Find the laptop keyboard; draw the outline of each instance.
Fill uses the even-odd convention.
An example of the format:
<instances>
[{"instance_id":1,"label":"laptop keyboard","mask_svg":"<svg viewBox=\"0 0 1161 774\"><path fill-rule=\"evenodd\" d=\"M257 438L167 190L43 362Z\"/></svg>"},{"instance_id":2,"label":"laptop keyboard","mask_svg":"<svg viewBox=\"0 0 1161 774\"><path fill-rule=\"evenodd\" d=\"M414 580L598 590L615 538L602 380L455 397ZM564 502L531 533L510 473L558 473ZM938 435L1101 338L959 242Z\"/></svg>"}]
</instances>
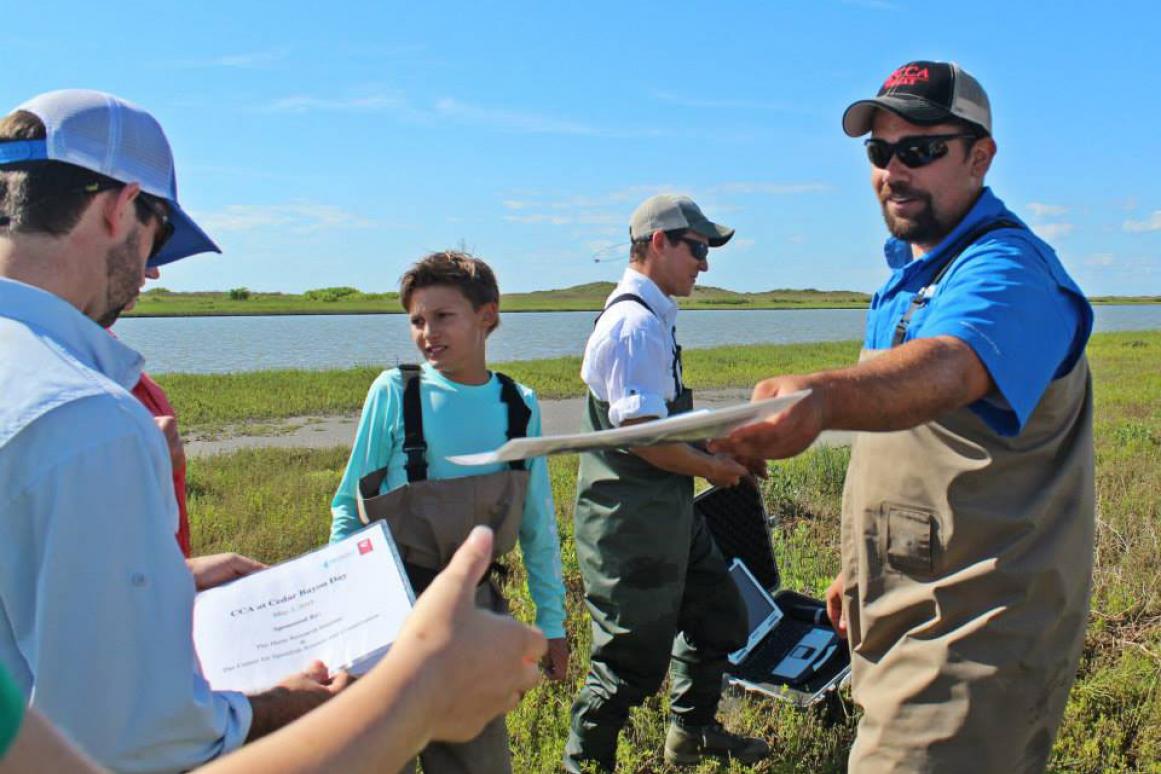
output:
<instances>
[{"instance_id":1,"label":"laptop keyboard","mask_svg":"<svg viewBox=\"0 0 1161 774\"><path fill-rule=\"evenodd\" d=\"M809 624L784 617L783 619L744 660L743 662L732 670L736 676L751 680L768 681L772 670L781 662L812 628Z\"/></svg>"}]
</instances>

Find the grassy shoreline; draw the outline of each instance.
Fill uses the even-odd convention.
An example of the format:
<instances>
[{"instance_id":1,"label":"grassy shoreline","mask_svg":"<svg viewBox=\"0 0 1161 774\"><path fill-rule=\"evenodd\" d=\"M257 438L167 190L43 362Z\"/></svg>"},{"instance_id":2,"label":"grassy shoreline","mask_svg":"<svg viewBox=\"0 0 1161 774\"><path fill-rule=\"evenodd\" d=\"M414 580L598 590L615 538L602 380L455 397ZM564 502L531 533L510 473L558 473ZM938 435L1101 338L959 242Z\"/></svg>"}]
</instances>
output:
<instances>
[{"instance_id":1,"label":"grassy shoreline","mask_svg":"<svg viewBox=\"0 0 1161 774\"><path fill-rule=\"evenodd\" d=\"M297 294L255 292L242 288L226 291L175 293L162 288L155 288L141 295L136 306L126 317L154 317L370 314L402 314L397 293L365 293L353 288L324 288ZM709 286L698 286L690 298L678 300L682 310L792 310L815 309L866 309L871 296L862 292L779 289L762 292L742 293ZM541 312L598 311L613 288L613 283L601 282L562 289L503 295L501 306L505 313ZM1161 304L1161 296L1137 296L1133 297L1097 297L1090 300L1098 304Z\"/></svg>"},{"instance_id":2,"label":"grassy shoreline","mask_svg":"<svg viewBox=\"0 0 1161 774\"><path fill-rule=\"evenodd\" d=\"M1161 331L1094 335L1088 350L1094 384L1097 502L1096 558L1091 611L1082 660L1048 770L1078 772L1161 771L1161 563L1161 368ZM190 461L189 498L195 554L232 550L273 562L299 554L325 541L330 527L329 502L345 466L348 449L341 447L325 450L255 448ZM838 567L839 509L848 449L821 449L773 465L762 492L770 512L780 517L771 537L786 587L820 596ZM569 706L587 667L589 635L572 537L576 458L562 456L549 461L560 539L573 658L565 684L544 684L529 692L508 719L514 771L556 772L567 729ZM854 734L855 718L836 705L804 713L759 697L731 697L722 710L730 726L767 738L774 751L771 758L753 767L705 764L698 772L841 772ZM841 365L852 361L857 344L848 343L690 351L690 379L704 387L725 380L739 387L771 373ZM658 695L633 712L620 745L621 771L671 772L660 757L667 715L665 699ZM534 617L521 562L511 560L506 589L515 615L527 621ZM528 369L520 378L551 387L562 368L575 380L575 358L513 365ZM211 394L222 405L248 395L244 373L237 393L218 389L222 376L183 386ZM179 413L189 413L188 392L174 391L170 396ZM370 382L348 377L360 393ZM335 377L322 375L322 386Z\"/></svg>"}]
</instances>

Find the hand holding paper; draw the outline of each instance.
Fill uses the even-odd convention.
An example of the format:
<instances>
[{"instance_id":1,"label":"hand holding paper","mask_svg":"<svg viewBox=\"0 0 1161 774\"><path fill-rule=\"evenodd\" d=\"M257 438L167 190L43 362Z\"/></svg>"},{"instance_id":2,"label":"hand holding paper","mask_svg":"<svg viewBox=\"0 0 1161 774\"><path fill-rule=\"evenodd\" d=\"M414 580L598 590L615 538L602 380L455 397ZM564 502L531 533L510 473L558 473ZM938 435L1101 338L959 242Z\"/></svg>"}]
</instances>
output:
<instances>
[{"instance_id":1,"label":"hand holding paper","mask_svg":"<svg viewBox=\"0 0 1161 774\"><path fill-rule=\"evenodd\" d=\"M722 451L746 458L781 459L792 457L808 448L824 429L822 394L808 384L804 377L786 376L764 380L754 388L751 405L758 405L799 395L796 400L765 416L759 421L735 428L727 435L710 443L710 451Z\"/></svg>"},{"instance_id":2,"label":"hand holding paper","mask_svg":"<svg viewBox=\"0 0 1161 774\"><path fill-rule=\"evenodd\" d=\"M493 451L474 454L450 456L449 461L461 465L481 465L512 461L547 455L615 448L641 447L679 441L694 442L721 437L740 427L761 421L784 411L810 394L808 389L722 409L695 411L667 418L609 430L588 433L513 439Z\"/></svg>"}]
</instances>

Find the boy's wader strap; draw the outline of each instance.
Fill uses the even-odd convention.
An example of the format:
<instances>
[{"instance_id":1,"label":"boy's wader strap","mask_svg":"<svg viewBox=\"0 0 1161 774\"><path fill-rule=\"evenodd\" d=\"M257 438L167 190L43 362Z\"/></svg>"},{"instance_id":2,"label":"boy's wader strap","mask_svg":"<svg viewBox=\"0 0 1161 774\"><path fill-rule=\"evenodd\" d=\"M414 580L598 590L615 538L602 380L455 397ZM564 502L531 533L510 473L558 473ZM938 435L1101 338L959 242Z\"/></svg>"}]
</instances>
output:
<instances>
[{"instance_id":1,"label":"boy's wader strap","mask_svg":"<svg viewBox=\"0 0 1161 774\"><path fill-rule=\"evenodd\" d=\"M409 483L427 480L427 463L425 457L427 446L424 436L420 392L421 372L419 366L414 364L405 364L399 366L404 381L403 402L403 414L405 435L403 449L407 459L405 466Z\"/></svg>"},{"instance_id":2,"label":"boy's wader strap","mask_svg":"<svg viewBox=\"0 0 1161 774\"><path fill-rule=\"evenodd\" d=\"M531 411L521 396L514 381L504 373L494 372L501 385L501 398L507 408L507 436L509 440L526 437L528 425L531 418ZM523 459L509 463L509 470L526 470L526 463Z\"/></svg>"},{"instance_id":3,"label":"boy's wader strap","mask_svg":"<svg viewBox=\"0 0 1161 774\"><path fill-rule=\"evenodd\" d=\"M934 294L939 283L950 269L962 252L989 232L1007 228L1024 229L1023 225L1012 220L1000 219L986 223L967 233L949 248L942 260L942 264L931 281L917 292L908 308L897 324L894 333L892 348L903 344L912 317L919 309L923 308Z\"/></svg>"},{"instance_id":4,"label":"boy's wader strap","mask_svg":"<svg viewBox=\"0 0 1161 774\"><path fill-rule=\"evenodd\" d=\"M677 344L676 335L676 327L672 326L671 331L675 354L671 365L675 388L675 396L682 394L683 388L681 375L682 371L681 346ZM594 327L606 311L615 304L627 301L631 301L640 304L654 316L660 319L644 299L634 293L624 293L614 297L607 303L602 311L594 320Z\"/></svg>"},{"instance_id":5,"label":"boy's wader strap","mask_svg":"<svg viewBox=\"0 0 1161 774\"><path fill-rule=\"evenodd\" d=\"M419 366L412 364L399 365L404 381L403 406L404 436L403 450L407 457L405 466L409 484L426 480L428 467L425 456L428 447L424 436L420 390L422 374ZM522 398L513 380L505 374L494 372L501 385L501 399L506 404L508 413L507 434L508 440L525 437L532 412ZM526 470L526 462L521 460L509 463L509 470ZM378 493L378 487L382 482L381 476L372 493L362 492L366 498Z\"/></svg>"}]
</instances>

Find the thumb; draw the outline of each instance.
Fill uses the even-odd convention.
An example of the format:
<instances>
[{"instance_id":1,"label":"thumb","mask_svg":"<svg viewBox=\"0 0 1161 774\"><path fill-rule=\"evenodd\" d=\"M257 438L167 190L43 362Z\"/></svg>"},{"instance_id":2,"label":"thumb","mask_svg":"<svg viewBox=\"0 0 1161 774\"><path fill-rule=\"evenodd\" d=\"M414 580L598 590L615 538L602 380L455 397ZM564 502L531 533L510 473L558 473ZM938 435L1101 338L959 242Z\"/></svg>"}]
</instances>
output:
<instances>
[{"instance_id":1,"label":"thumb","mask_svg":"<svg viewBox=\"0 0 1161 774\"><path fill-rule=\"evenodd\" d=\"M476 526L454 555L441 575L474 591L475 586L480 582L492 560L493 541L494 537L491 529L484 526Z\"/></svg>"}]
</instances>

